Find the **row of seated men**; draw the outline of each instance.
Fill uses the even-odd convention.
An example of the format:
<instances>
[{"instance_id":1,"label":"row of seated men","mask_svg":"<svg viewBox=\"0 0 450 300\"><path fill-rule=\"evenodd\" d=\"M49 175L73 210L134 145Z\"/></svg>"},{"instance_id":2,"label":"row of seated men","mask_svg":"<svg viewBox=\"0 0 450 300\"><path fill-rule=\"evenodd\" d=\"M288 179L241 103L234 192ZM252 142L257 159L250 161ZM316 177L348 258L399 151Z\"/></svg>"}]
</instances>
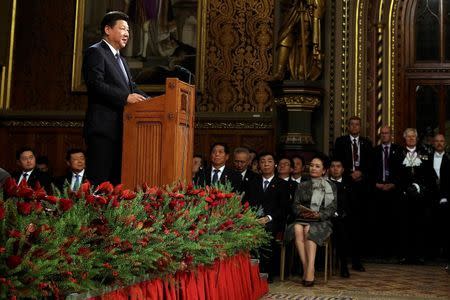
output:
<instances>
[{"instance_id":1,"label":"row of seated men","mask_svg":"<svg viewBox=\"0 0 450 300\"><path fill-rule=\"evenodd\" d=\"M23 147L16 152L16 160L19 171L10 173L3 169L0 169L2 174L0 177L0 182L3 184L10 175L18 185L25 180L29 186L35 188L37 181L43 187L44 187L47 193L53 193L52 183L61 191L62 191L66 182L68 183L72 191L77 191L80 186L86 178L86 159L85 152L81 149L70 149L66 152L65 161L68 169L66 175L55 177L51 176L48 167L48 160L37 160L35 151L29 147Z\"/></svg>"}]
</instances>

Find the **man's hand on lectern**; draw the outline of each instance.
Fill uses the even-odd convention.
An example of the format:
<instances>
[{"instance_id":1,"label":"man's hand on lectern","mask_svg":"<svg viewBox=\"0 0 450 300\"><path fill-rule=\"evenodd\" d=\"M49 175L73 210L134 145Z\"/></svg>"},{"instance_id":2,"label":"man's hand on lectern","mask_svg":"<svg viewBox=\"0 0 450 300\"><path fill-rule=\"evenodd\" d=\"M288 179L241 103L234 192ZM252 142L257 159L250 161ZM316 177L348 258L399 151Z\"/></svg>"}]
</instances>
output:
<instances>
[{"instance_id":1,"label":"man's hand on lectern","mask_svg":"<svg viewBox=\"0 0 450 300\"><path fill-rule=\"evenodd\" d=\"M143 101L147 100L146 99L145 97L141 95L136 93L131 93L133 94L129 94L127 98L127 103L135 103Z\"/></svg>"}]
</instances>

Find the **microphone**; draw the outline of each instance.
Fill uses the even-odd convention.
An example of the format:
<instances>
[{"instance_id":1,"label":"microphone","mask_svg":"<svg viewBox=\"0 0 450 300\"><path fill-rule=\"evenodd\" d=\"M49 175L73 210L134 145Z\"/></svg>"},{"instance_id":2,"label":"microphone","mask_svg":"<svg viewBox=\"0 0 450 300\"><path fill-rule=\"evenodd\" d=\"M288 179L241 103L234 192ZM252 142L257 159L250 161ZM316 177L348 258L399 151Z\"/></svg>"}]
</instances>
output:
<instances>
[{"instance_id":1,"label":"microphone","mask_svg":"<svg viewBox=\"0 0 450 300\"><path fill-rule=\"evenodd\" d=\"M184 67L180 65L175 65L175 68L186 75L188 75L188 83L191 84L195 79L195 75L190 71Z\"/></svg>"}]
</instances>

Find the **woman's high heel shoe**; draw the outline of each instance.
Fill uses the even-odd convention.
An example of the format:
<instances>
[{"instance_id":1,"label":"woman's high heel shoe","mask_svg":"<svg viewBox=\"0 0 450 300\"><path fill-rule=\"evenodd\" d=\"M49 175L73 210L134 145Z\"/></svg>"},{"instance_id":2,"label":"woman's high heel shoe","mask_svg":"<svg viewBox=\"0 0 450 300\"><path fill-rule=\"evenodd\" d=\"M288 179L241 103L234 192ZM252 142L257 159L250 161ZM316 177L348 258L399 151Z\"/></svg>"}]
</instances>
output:
<instances>
[{"instance_id":1,"label":"woman's high heel shoe","mask_svg":"<svg viewBox=\"0 0 450 300\"><path fill-rule=\"evenodd\" d=\"M305 280L303 285L306 287L310 287L314 286L315 281L314 280L310 281L307 281Z\"/></svg>"}]
</instances>

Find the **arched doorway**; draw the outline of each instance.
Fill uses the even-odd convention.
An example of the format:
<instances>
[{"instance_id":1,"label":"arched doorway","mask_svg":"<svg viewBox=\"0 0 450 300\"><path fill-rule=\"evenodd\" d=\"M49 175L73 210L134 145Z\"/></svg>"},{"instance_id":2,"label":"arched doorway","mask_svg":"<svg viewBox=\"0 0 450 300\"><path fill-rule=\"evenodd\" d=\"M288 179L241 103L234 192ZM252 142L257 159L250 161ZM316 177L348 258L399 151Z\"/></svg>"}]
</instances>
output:
<instances>
[{"instance_id":1,"label":"arched doorway","mask_svg":"<svg viewBox=\"0 0 450 300\"><path fill-rule=\"evenodd\" d=\"M400 100L396 108L396 114L399 118L396 123L399 132L407 127L416 127L420 136L424 140L436 133L445 133L447 140L450 140L450 0L411 0L406 3L402 27L404 31L404 45L399 45L399 55L404 64L400 69Z\"/></svg>"}]
</instances>

